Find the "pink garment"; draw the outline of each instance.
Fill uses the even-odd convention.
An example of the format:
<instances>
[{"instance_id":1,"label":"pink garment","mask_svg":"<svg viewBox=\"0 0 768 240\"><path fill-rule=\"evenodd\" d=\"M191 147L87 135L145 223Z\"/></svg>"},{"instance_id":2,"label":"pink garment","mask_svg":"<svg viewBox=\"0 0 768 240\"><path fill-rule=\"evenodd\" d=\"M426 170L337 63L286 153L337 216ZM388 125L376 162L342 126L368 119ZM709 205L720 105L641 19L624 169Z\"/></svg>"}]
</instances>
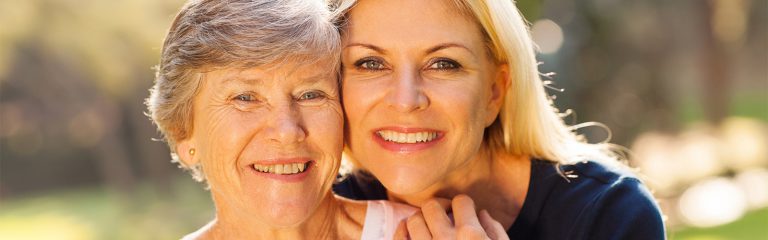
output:
<instances>
[{"instance_id":1,"label":"pink garment","mask_svg":"<svg viewBox=\"0 0 768 240\"><path fill-rule=\"evenodd\" d=\"M407 218L417 211L417 208L408 205L382 200L376 200L374 201L367 201L367 206L366 215L361 238L363 240L391 240L399 223Z\"/></svg>"}]
</instances>

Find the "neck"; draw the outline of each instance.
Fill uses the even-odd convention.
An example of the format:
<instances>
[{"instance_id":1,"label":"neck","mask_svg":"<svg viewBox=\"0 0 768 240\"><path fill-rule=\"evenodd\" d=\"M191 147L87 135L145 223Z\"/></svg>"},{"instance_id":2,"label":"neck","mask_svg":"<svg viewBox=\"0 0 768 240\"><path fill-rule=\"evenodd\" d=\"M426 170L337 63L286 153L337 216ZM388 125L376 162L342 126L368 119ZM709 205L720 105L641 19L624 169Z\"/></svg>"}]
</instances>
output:
<instances>
[{"instance_id":1,"label":"neck","mask_svg":"<svg viewBox=\"0 0 768 240\"><path fill-rule=\"evenodd\" d=\"M497 220L506 228L510 227L514 221L526 197L530 178L530 161L528 156L515 156L499 152L492 152L483 146L474 158L463 165L455 168L444 180L432 185L423 191L414 194L400 195L392 192L388 193L391 200L405 202L415 206L419 206L426 201L434 197L446 198L450 199L459 194L466 194L474 200L477 211L486 209L493 218Z\"/></svg>"},{"instance_id":2,"label":"neck","mask_svg":"<svg viewBox=\"0 0 768 240\"><path fill-rule=\"evenodd\" d=\"M321 202L314 213L304 221L294 226L282 227L270 226L269 223L259 223L260 221L244 214L236 209L229 208L227 204L217 203L217 218L212 221L205 231L203 239L316 239L320 238L325 239L337 239L337 221L343 208L341 207L340 203L330 192ZM216 198L214 194L215 203Z\"/></svg>"}]
</instances>

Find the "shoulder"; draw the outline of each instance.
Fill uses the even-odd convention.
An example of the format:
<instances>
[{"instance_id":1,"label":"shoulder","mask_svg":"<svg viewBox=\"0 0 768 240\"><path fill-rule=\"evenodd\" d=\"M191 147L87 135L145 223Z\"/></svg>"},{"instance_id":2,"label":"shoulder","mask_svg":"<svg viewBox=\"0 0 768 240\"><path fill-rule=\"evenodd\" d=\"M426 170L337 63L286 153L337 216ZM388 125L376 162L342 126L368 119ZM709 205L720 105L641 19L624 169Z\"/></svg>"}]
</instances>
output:
<instances>
[{"instance_id":1,"label":"shoulder","mask_svg":"<svg viewBox=\"0 0 768 240\"><path fill-rule=\"evenodd\" d=\"M536 191L538 190L551 191L560 199L567 199L571 201L582 199L586 202L592 202L595 200L603 200L607 197L611 199L618 198L634 198L652 200L652 196L642 182L631 170L621 167L611 167L608 165L592 161L586 161L570 164L562 164L546 163L542 161L536 161L532 167L533 182L543 188L530 189ZM622 193L617 195L614 193Z\"/></svg>"},{"instance_id":2,"label":"shoulder","mask_svg":"<svg viewBox=\"0 0 768 240\"><path fill-rule=\"evenodd\" d=\"M399 223L410 216L418 210L417 208L407 205L383 200L374 200L370 201L367 201L367 209L361 237L361 239L393 239Z\"/></svg>"},{"instance_id":3,"label":"shoulder","mask_svg":"<svg viewBox=\"0 0 768 240\"><path fill-rule=\"evenodd\" d=\"M580 232L591 239L665 239L665 232L662 214L654 198L650 192L644 185L641 180L626 168L610 168L596 162L590 162L577 165L576 169L587 178L595 179L596 191L593 199L587 205L588 211L581 213L581 223L586 231Z\"/></svg>"},{"instance_id":4,"label":"shoulder","mask_svg":"<svg viewBox=\"0 0 768 240\"><path fill-rule=\"evenodd\" d=\"M364 230L366 218L370 210L368 201L352 200L334 194L334 198L340 207L340 216L337 220L337 226L339 233L339 239L358 239Z\"/></svg>"},{"instance_id":5,"label":"shoulder","mask_svg":"<svg viewBox=\"0 0 768 240\"><path fill-rule=\"evenodd\" d=\"M558 166L550 163L537 162L531 171L539 171L533 175L541 179L532 179L533 183L530 190L544 196L541 212L542 221L570 227L562 229L570 238L581 239L631 239L635 238L652 239L664 239L664 230L662 216L657 204L647 188L643 184L629 169L616 167L592 161L586 161L572 164L563 164Z\"/></svg>"}]
</instances>

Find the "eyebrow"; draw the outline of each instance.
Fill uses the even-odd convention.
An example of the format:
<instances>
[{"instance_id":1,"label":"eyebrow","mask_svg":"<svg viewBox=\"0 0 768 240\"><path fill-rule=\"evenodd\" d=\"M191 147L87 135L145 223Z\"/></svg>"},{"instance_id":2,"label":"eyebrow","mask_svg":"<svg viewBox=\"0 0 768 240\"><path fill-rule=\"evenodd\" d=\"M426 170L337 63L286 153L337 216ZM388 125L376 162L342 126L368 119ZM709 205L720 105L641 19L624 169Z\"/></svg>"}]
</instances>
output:
<instances>
[{"instance_id":1,"label":"eyebrow","mask_svg":"<svg viewBox=\"0 0 768 240\"><path fill-rule=\"evenodd\" d=\"M461 44L457 43L444 43L439 45L438 45L428 49L426 54L430 54L441 50L453 47L461 48L469 52L470 54L474 55L476 54L467 47Z\"/></svg>"},{"instance_id":2,"label":"eyebrow","mask_svg":"<svg viewBox=\"0 0 768 240\"><path fill-rule=\"evenodd\" d=\"M305 77L306 78L300 78L299 81L300 84L313 84L323 81L321 80L325 80L327 75L323 73L319 73L314 75L313 75Z\"/></svg>"},{"instance_id":3,"label":"eyebrow","mask_svg":"<svg viewBox=\"0 0 768 240\"><path fill-rule=\"evenodd\" d=\"M367 48L383 54L384 54L388 52L382 48L371 44L357 43L351 43L344 46L344 49L351 47L356 47L354 46L360 47Z\"/></svg>"},{"instance_id":4,"label":"eyebrow","mask_svg":"<svg viewBox=\"0 0 768 240\"><path fill-rule=\"evenodd\" d=\"M234 76L236 77L231 77L224 79L221 83L225 85L233 83L241 83L249 85L258 85L264 83L265 79L248 77ZM326 74L322 73L312 75L303 78L299 78L299 84L313 84L321 81L325 79Z\"/></svg>"},{"instance_id":5,"label":"eyebrow","mask_svg":"<svg viewBox=\"0 0 768 240\"><path fill-rule=\"evenodd\" d=\"M476 54L467 47L461 44L457 43L444 43L430 48L426 51L427 54L431 54L438 51L449 48L454 47L461 48L467 51L474 56ZM351 43L346 46L343 48L356 47L354 46L370 49L383 54L387 53L387 51L380 47L371 44L357 43Z\"/></svg>"},{"instance_id":6,"label":"eyebrow","mask_svg":"<svg viewBox=\"0 0 768 240\"><path fill-rule=\"evenodd\" d=\"M224 79L221 83L223 85L231 84L231 83L235 82L247 84L251 85L256 84L263 82L263 80L258 78L254 78L238 76L231 76L233 77L228 77Z\"/></svg>"}]
</instances>

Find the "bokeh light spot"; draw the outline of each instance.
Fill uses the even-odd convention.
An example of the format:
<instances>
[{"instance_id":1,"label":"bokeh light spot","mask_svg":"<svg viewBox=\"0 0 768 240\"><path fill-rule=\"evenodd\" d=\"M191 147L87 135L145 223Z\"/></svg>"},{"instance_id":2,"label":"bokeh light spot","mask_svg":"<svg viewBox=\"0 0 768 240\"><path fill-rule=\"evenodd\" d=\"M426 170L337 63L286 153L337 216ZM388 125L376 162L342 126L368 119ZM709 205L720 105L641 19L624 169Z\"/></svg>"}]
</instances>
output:
<instances>
[{"instance_id":1,"label":"bokeh light spot","mask_svg":"<svg viewBox=\"0 0 768 240\"><path fill-rule=\"evenodd\" d=\"M738 185L731 181L725 178L715 178L700 182L685 191L679 201L679 209L684 221L690 225L698 227L712 227L728 223L737 220L745 213L747 206L747 201L744 193Z\"/></svg>"},{"instance_id":2,"label":"bokeh light spot","mask_svg":"<svg viewBox=\"0 0 768 240\"><path fill-rule=\"evenodd\" d=\"M551 54L557 52L563 44L564 38L562 30L560 26L553 21L548 19L542 19L536 21L533 25L531 29L532 36L534 41L538 46L541 53L547 54Z\"/></svg>"}]
</instances>

